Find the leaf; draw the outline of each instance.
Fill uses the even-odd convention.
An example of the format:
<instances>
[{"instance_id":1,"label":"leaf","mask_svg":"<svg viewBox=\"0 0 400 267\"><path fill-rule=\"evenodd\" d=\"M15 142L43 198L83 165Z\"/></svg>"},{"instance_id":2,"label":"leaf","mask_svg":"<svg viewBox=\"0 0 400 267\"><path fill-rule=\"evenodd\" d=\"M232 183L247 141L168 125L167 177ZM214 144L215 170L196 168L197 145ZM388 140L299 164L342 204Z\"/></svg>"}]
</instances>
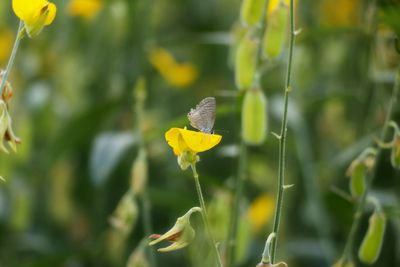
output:
<instances>
[{"instance_id":1,"label":"leaf","mask_svg":"<svg viewBox=\"0 0 400 267\"><path fill-rule=\"evenodd\" d=\"M92 182L97 186L102 185L105 181L126 151L137 141L136 137L130 132L111 132L107 133L103 133L97 136L92 147L90 158L90 171Z\"/></svg>"}]
</instances>

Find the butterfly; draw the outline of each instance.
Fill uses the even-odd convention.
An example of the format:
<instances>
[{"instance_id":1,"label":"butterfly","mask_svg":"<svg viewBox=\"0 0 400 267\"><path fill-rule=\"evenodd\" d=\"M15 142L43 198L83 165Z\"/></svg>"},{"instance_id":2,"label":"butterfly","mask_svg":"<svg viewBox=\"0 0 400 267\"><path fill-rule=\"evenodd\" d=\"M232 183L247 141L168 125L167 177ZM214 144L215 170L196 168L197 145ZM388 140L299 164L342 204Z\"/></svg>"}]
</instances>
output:
<instances>
[{"instance_id":1,"label":"butterfly","mask_svg":"<svg viewBox=\"0 0 400 267\"><path fill-rule=\"evenodd\" d=\"M191 109L187 116L190 122L190 125L195 128L205 133L211 134L214 125L215 119L216 101L214 97L206 97L193 109Z\"/></svg>"}]
</instances>

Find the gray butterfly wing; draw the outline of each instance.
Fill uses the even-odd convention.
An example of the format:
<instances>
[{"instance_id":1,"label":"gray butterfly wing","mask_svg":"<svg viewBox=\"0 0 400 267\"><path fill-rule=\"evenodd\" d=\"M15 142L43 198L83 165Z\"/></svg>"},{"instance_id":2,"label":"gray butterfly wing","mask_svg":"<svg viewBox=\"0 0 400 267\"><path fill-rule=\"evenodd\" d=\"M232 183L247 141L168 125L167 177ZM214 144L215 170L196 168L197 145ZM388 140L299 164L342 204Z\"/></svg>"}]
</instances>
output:
<instances>
[{"instance_id":1,"label":"gray butterfly wing","mask_svg":"<svg viewBox=\"0 0 400 267\"><path fill-rule=\"evenodd\" d=\"M188 118L190 122L191 126L203 132L210 133L212 132L212 129L214 125L215 119L215 117L216 101L214 97L208 97L204 99L196 106L196 108L195 109L191 109L191 110L188 114Z\"/></svg>"}]
</instances>

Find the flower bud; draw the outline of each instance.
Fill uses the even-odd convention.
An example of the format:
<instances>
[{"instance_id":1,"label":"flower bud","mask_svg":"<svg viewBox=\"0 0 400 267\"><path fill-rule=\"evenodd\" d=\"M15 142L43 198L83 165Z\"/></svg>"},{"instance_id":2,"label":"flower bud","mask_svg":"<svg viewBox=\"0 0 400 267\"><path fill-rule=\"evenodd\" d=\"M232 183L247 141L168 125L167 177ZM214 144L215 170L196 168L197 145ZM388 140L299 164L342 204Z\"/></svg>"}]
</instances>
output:
<instances>
[{"instance_id":1,"label":"flower bud","mask_svg":"<svg viewBox=\"0 0 400 267\"><path fill-rule=\"evenodd\" d=\"M350 191L352 196L356 198L361 196L365 191L366 187L366 177L367 169L365 165L361 162L357 161L354 165L352 171L351 169L350 184Z\"/></svg>"},{"instance_id":2,"label":"flower bud","mask_svg":"<svg viewBox=\"0 0 400 267\"><path fill-rule=\"evenodd\" d=\"M281 53L287 34L288 18L288 6L282 3L276 10L269 14L268 19L267 27L265 31L263 42L263 47L264 57L275 58Z\"/></svg>"},{"instance_id":3,"label":"flower bud","mask_svg":"<svg viewBox=\"0 0 400 267\"><path fill-rule=\"evenodd\" d=\"M254 26L259 23L262 17L263 12L266 0L243 0L242 3L240 12L242 24L243 22L245 25Z\"/></svg>"},{"instance_id":4,"label":"flower bud","mask_svg":"<svg viewBox=\"0 0 400 267\"><path fill-rule=\"evenodd\" d=\"M170 246L163 248L158 249L158 251L163 252L167 252L177 250L186 247L193 240L195 236L195 232L190 223L190 217L192 213L197 212L202 212L201 208L197 207L193 207L186 214L178 218L174 226L168 231L162 235L154 234L149 237L155 239L148 244L153 245L165 240L172 242Z\"/></svg>"},{"instance_id":5,"label":"flower bud","mask_svg":"<svg viewBox=\"0 0 400 267\"><path fill-rule=\"evenodd\" d=\"M7 103L13 95L13 90L9 82L7 81L5 81L5 84L2 93L0 97L0 99L5 100L3 101ZM1 71L0 74L0 83L1 85L2 81L4 75L4 71Z\"/></svg>"},{"instance_id":6,"label":"flower bud","mask_svg":"<svg viewBox=\"0 0 400 267\"><path fill-rule=\"evenodd\" d=\"M393 141L393 145L391 151L391 163L394 168L399 169L400 169L400 135L396 134Z\"/></svg>"},{"instance_id":7,"label":"flower bud","mask_svg":"<svg viewBox=\"0 0 400 267\"><path fill-rule=\"evenodd\" d=\"M260 88L253 88L248 90L247 90L244 98L242 110L242 137L246 144L251 145L260 145L265 141L267 129L267 100L264 94Z\"/></svg>"},{"instance_id":8,"label":"flower bud","mask_svg":"<svg viewBox=\"0 0 400 267\"><path fill-rule=\"evenodd\" d=\"M365 192L366 186L366 176L371 170L375 163L375 154L371 154L369 150L367 149L358 157L352 162L347 171L346 174L350 179L350 189L351 195L355 198L359 197Z\"/></svg>"},{"instance_id":9,"label":"flower bud","mask_svg":"<svg viewBox=\"0 0 400 267\"><path fill-rule=\"evenodd\" d=\"M4 151L5 153L9 153L7 148L4 145L4 141L7 141L8 145L15 153L17 149L15 145L21 143L20 139L16 137L12 129L12 121L10 115L9 117L7 106L5 102L1 99L0 100L0 150Z\"/></svg>"},{"instance_id":10,"label":"flower bud","mask_svg":"<svg viewBox=\"0 0 400 267\"><path fill-rule=\"evenodd\" d=\"M235 60L235 78L236 86L240 89L247 89L252 85L256 70L257 46L256 42L250 39L249 35L246 35L240 40L236 51Z\"/></svg>"},{"instance_id":11,"label":"flower bud","mask_svg":"<svg viewBox=\"0 0 400 267\"><path fill-rule=\"evenodd\" d=\"M379 211L375 211L369 220L369 224L367 232L363 240L358 253L359 258L363 263L368 264L372 264L376 261L379 256L381 249L383 241L385 231L386 223L386 219L385 214Z\"/></svg>"}]
</instances>

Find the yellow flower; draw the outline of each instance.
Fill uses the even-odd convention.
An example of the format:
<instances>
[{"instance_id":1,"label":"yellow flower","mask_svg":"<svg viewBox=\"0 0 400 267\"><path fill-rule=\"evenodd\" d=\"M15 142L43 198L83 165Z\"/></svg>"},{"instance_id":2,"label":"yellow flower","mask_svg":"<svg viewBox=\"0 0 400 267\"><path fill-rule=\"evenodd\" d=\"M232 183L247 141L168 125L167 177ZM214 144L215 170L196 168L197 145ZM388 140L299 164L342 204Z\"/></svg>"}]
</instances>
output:
<instances>
[{"instance_id":1,"label":"yellow flower","mask_svg":"<svg viewBox=\"0 0 400 267\"><path fill-rule=\"evenodd\" d=\"M217 145L221 140L223 136L215 134L210 134L202 132L193 131L179 128L172 128L166 132L165 137L168 143L173 149L175 155L179 156L186 152L191 152L195 154L206 151L212 148Z\"/></svg>"},{"instance_id":2,"label":"yellow flower","mask_svg":"<svg viewBox=\"0 0 400 267\"><path fill-rule=\"evenodd\" d=\"M13 33L10 31L6 29L1 29L0 32L0 63L1 63L8 59L9 55L10 55L13 43Z\"/></svg>"},{"instance_id":3,"label":"yellow flower","mask_svg":"<svg viewBox=\"0 0 400 267\"><path fill-rule=\"evenodd\" d=\"M256 231L260 230L260 228L266 224L272 217L274 210L275 206L275 202L273 197L271 195L267 194L263 194L259 196L251 203L247 214L250 222L255 230Z\"/></svg>"},{"instance_id":4,"label":"yellow flower","mask_svg":"<svg viewBox=\"0 0 400 267\"><path fill-rule=\"evenodd\" d=\"M175 58L165 49L161 48L154 48L150 53L149 59L151 63L160 73L163 77L170 85L175 87L182 88L190 86L197 79L198 75L198 71L195 65L188 63L180 63L176 62Z\"/></svg>"},{"instance_id":5,"label":"yellow flower","mask_svg":"<svg viewBox=\"0 0 400 267\"><path fill-rule=\"evenodd\" d=\"M360 16L360 8L361 4L359 0L355 0L351 1L347 0L325 0L321 2L320 10L321 18L326 25L336 27L348 27L355 26L359 22Z\"/></svg>"},{"instance_id":6,"label":"yellow flower","mask_svg":"<svg viewBox=\"0 0 400 267\"><path fill-rule=\"evenodd\" d=\"M24 23L25 29L29 36L32 37L40 33L43 27L52 23L55 17L56 13L56 6L52 3L45 0L12 0L12 7L16 16L20 18Z\"/></svg>"},{"instance_id":7,"label":"yellow flower","mask_svg":"<svg viewBox=\"0 0 400 267\"><path fill-rule=\"evenodd\" d=\"M90 19L96 16L102 8L103 6L103 1L101 0L72 0L69 2L68 9L68 13L72 16L78 16Z\"/></svg>"},{"instance_id":8,"label":"yellow flower","mask_svg":"<svg viewBox=\"0 0 400 267\"><path fill-rule=\"evenodd\" d=\"M290 0L269 0L268 7L268 15L270 15L278 9L280 5L284 5L288 7L290 4ZM295 0L295 5L293 6L297 6L296 5L297 0Z\"/></svg>"}]
</instances>

